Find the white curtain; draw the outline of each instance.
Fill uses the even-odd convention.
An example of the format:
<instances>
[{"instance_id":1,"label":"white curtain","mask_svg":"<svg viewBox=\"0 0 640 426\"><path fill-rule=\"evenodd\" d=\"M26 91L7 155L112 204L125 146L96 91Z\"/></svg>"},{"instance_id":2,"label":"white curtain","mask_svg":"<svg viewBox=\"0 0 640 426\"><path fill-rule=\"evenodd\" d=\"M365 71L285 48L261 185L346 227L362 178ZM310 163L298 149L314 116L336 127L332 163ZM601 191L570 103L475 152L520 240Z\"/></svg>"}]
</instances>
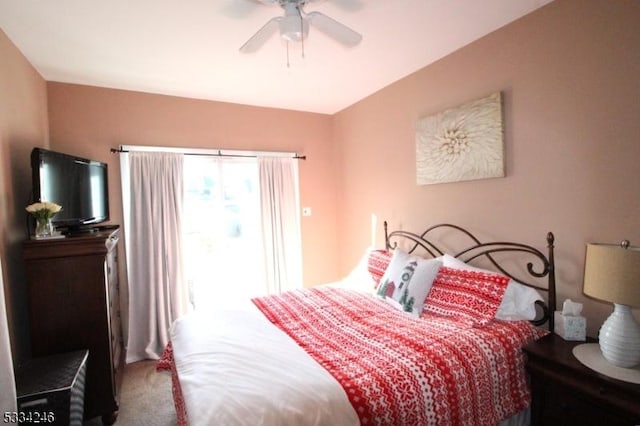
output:
<instances>
[{"instance_id":1,"label":"white curtain","mask_svg":"<svg viewBox=\"0 0 640 426\"><path fill-rule=\"evenodd\" d=\"M183 190L183 155L174 153L140 152L132 152L122 157L121 166L123 170L122 177L129 292L129 326L127 354L127 363L145 359L158 359L169 340L168 330L173 321L188 311L188 289L184 278L182 236Z\"/></svg>"},{"instance_id":2,"label":"white curtain","mask_svg":"<svg viewBox=\"0 0 640 426\"><path fill-rule=\"evenodd\" d=\"M259 171L261 214L266 276L266 282L269 293L277 293L302 287L302 255L299 208L297 161L291 158L267 157L258 157Z\"/></svg>"},{"instance_id":3,"label":"white curtain","mask_svg":"<svg viewBox=\"0 0 640 426\"><path fill-rule=\"evenodd\" d=\"M5 303L2 264L0 259L0 390L0 410L4 413L15 411L17 402L12 358Z\"/></svg>"}]
</instances>

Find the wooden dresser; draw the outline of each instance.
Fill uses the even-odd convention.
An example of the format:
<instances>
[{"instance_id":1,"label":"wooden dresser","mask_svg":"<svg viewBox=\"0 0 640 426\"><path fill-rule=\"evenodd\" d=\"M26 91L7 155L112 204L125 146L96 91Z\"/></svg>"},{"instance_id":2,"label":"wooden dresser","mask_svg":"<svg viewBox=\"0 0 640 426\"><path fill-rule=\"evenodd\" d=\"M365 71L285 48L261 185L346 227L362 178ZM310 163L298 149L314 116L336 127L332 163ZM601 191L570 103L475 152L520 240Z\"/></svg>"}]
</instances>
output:
<instances>
[{"instance_id":1,"label":"wooden dresser","mask_svg":"<svg viewBox=\"0 0 640 426\"><path fill-rule=\"evenodd\" d=\"M85 404L85 419L101 416L104 424L112 424L116 420L118 408L118 395L124 367L124 350L120 320L117 250L119 230L115 228L85 235L58 239L25 241L23 252L28 290L29 312L32 353L34 357L85 349L89 350L87 365Z\"/></svg>"}]
</instances>

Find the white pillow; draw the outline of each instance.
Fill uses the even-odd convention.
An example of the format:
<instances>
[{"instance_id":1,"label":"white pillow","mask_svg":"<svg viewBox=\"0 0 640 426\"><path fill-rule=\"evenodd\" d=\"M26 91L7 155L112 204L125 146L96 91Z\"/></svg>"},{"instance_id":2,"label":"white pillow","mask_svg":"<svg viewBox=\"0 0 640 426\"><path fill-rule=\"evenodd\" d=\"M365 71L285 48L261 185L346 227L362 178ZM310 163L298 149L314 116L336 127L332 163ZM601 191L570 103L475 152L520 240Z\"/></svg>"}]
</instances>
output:
<instances>
[{"instance_id":1,"label":"white pillow","mask_svg":"<svg viewBox=\"0 0 640 426\"><path fill-rule=\"evenodd\" d=\"M359 291L362 291L370 294L374 293L375 286L377 284L368 270L368 259L373 248L367 248L361 259L353 270L344 278L340 282L340 286Z\"/></svg>"},{"instance_id":2,"label":"white pillow","mask_svg":"<svg viewBox=\"0 0 640 426\"><path fill-rule=\"evenodd\" d=\"M495 316L495 318L503 320L532 320L536 318L535 302L543 299L539 293L534 289L510 279L501 303ZM450 255L446 254L438 258L442 260L444 266L457 269L464 269L483 272L492 272L487 270L471 266L460 260Z\"/></svg>"},{"instance_id":3,"label":"white pillow","mask_svg":"<svg viewBox=\"0 0 640 426\"><path fill-rule=\"evenodd\" d=\"M391 299L398 303L393 305L417 317L421 315L424 305L424 301L428 295L442 262L438 259L426 259L409 255L400 249L395 249L388 267L381 279L377 292L379 296Z\"/></svg>"}]
</instances>

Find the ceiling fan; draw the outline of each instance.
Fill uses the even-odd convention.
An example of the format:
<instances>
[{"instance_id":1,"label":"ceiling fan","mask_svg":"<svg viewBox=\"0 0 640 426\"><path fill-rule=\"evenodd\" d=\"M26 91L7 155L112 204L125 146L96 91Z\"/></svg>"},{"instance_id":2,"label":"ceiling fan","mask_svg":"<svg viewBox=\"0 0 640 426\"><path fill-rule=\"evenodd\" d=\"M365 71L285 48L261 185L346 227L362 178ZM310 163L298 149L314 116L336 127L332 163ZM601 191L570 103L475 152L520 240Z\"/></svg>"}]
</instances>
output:
<instances>
[{"instance_id":1,"label":"ceiling fan","mask_svg":"<svg viewBox=\"0 0 640 426\"><path fill-rule=\"evenodd\" d=\"M357 32L321 12L314 11L307 13L303 10L305 5L319 0L254 0L265 5L278 4L284 11L284 15L272 18L238 49L243 53L252 53L258 50L279 30L280 36L287 44L287 51L289 42L303 42L308 34L310 25L341 44L348 47L356 46L362 40L362 36Z\"/></svg>"}]
</instances>

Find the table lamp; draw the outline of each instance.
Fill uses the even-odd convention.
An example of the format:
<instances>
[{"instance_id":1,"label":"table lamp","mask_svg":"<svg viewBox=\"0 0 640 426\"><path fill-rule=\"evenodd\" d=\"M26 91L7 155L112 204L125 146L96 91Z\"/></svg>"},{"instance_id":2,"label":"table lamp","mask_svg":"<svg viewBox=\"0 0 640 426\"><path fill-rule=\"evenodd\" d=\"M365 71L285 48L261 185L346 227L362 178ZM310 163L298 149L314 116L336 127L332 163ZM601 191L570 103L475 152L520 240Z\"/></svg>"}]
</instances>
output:
<instances>
[{"instance_id":1,"label":"table lamp","mask_svg":"<svg viewBox=\"0 0 640 426\"><path fill-rule=\"evenodd\" d=\"M640 364L640 326L631 312L631 307L640 307L640 247L632 247L626 239L620 245L606 244L588 244L586 250L584 281L583 291L585 295L614 304L614 311L603 324L599 333L599 351L606 361L595 367L588 359L601 355L592 353L594 344L575 348L574 353L578 359L588 366L606 375L611 375L607 371L615 371L625 377L615 377L620 379L635 382L640 379L640 369L634 368ZM586 354L587 346L591 346L591 354ZM624 368L633 370L625 373Z\"/></svg>"}]
</instances>

